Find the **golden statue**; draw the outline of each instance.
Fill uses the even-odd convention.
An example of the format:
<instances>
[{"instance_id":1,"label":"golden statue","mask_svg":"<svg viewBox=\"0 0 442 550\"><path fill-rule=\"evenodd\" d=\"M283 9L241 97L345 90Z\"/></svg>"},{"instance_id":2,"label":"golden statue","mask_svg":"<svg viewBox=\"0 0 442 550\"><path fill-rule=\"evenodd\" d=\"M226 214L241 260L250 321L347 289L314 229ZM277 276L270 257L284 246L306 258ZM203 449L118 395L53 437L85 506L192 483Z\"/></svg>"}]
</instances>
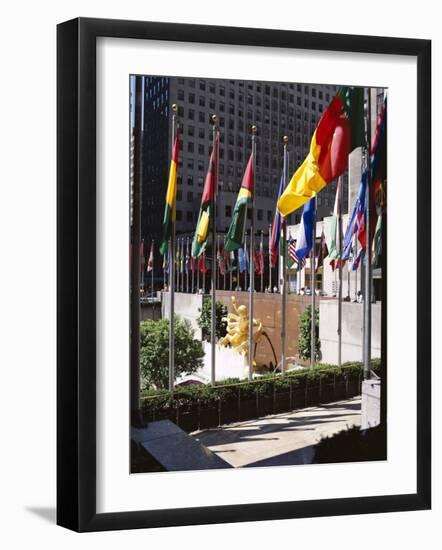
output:
<instances>
[{"instance_id":1,"label":"golden statue","mask_svg":"<svg viewBox=\"0 0 442 550\"><path fill-rule=\"evenodd\" d=\"M232 304L235 313L230 313L222 319L227 322L227 335L219 340L219 345L226 347L230 346L238 352L244 355L246 366L249 362L248 356L249 348L249 343L248 339L249 335L249 319L246 305L237 306L235 297L231 296ZM256 345L260 340L263 334L263 326L260 320L253 319L253 343ZM253 361L253 368L257 367L255 361Z\"/></svg>"}]
</instances>

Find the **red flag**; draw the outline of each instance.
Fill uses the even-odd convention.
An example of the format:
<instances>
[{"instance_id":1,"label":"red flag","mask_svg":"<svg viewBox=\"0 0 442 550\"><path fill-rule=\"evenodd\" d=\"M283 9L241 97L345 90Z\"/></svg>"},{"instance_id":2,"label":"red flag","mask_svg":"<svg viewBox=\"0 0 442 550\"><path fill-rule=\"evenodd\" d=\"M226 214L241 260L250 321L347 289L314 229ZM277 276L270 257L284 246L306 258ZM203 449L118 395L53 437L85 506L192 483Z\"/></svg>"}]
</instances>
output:
<instances>
[{"instance_id":1,"label":"red flag","mask_svg":"<svg viewBox=\"0 0 442 550\"><path fill-rule=\"evenodd\" d=\"M150 252L147 264L147 271L149 272L153 270L154 264L154 241L152 241L151 245Z\"/></svg>"}]
</instances>

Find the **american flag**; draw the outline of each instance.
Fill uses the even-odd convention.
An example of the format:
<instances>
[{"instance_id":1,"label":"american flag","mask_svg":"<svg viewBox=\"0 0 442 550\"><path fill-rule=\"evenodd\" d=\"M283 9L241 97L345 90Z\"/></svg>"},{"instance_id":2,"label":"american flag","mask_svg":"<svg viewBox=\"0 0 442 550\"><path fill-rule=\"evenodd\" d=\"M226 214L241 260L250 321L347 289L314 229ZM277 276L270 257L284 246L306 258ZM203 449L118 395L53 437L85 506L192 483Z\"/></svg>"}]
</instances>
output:
<instances>
[{"instance_id":1,"label":"american flag","mask_svg":"<svg viewBox=\"0 0 442 550\"><path fill-rule=\"evenodd\" d=\"M288 245L288 255L291 260L296 263L302 268L305 266L305 257L300 260L297 255L296 252L296 241L297 240L290 238Z\"/></svg>"}]
</instances>

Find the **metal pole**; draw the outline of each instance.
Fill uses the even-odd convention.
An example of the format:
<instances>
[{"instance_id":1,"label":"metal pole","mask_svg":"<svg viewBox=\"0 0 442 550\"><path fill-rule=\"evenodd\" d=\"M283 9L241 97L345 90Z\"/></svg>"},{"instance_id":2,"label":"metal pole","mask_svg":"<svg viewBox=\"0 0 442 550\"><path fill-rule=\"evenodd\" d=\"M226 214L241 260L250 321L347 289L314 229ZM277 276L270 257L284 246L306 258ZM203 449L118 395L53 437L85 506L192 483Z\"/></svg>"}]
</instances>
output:
<instances>
[{"instance_id":1,"label":"metal pole","mask_svg":"<svg viewBox=\"0 0 442 550\"><path fill-rule=\"evenodd\" d=\"M155 251L154 242L156 241L152 240L152 265L151 274L152 292L152 298L154 294L154 271L155 263L154 258L155 254L154 249Z\"/></svg>"},{"instance_id":2,"label":"metal pole","mask_svg":"<svg viewBox=\"0 0 442 550\"><path fill-rule=\"evenodd\" d=\"M339 192L338 215L338 232L339 254L338 264L339 268L339 279L338 302L338 366L341 367L342 363L342 282L342 247L343 243L342 242L343 238L342 231L342 209L343 191L342 178L338 177Z\"/></svg>"},{"instance_id":3,"label":"metal pole","mask_svg":"<svg viewBox=\"0 0 442 550\"><path fill-rule=\"evenodd\" d=\"M316 329L315 323L316 319L315 291L315 251L316 229L316 200L315 198L314 208L315 210L313 219L312 236L312 240L310 274L311 300L311 309L312 307L311 316L311 357L310 359L311 367L313 367L315 363L315 355L316 351L315 347Z\"/></svg>"},{"instance_id":4,"label":"metal pole","mask_svg":"<svg viewBox=\"0 0 442 550\"><path fill-rule=\"evenodd\" d=\"M366 145L367 178L366 201L366 239L365 262L365 278L364 303L364 379L369 379L371 367L371 290L372 276L371 253L371 203L371 181L372 177L371 170L371 101L370 88L367 88L367 122Z\"/></svg>"},{"instance_id":5,"label":"metal pole","mask_svg":"<svg viewBox=\"0 0 442 550\"><path fill-rule=\"evenodd\" d=\"M263 258L263 230L261 230L260 252L259 260L260 264L260 292L262 293L264 289L263 287L264 281L264 262L261 262L261 258Z\"/></svg>"},{"instance_id":6,"label":"metal pole","mask_svg":"<svg viewBox=\"0 0 442 550\"><path fill-rule=\"evenodd\" d=\"M216 238L216 261L215 265L216 271L216 289L220 289L220 267L218 261L218 255L220 254L219 239L219 235L217 235Z\"/></svg>"},{"instance_id":7,"label":"metal pole","mask_svg":"<svg viewBox=\"0 0 442 550\"><path fill-rule=\"evenodd\" d=\"M189 262L190 260L191 274L191 293L194 293L194 274L195 264L195 260L190 257Z\"/></svg>"},{"instance_id":8,"label":"metal pole","mask_svg":"<svg viewBox=\"0 0 442 550\"><path fill-rule=\"evenodd\" d=\"M233 283L233 264L231 264L230 275L230 291L232 291ZM230 261L232 261L232 254L230 251ZM235 261L235 256L233 256L233 261ZM237 269L237 278L239 273Z\"/></svg>"},{"instance_id":9,"label":"metal pole","mask_svg":"<svg viewBox=\"0 0 442 550\"><path fill-rule=\"evenodd\" d=\"M196 260L197 277L197 293L199 293L200 285L200 276L199 261L199 257L197 261Z\"/></svg>"},{"instance_id":10,"label":"metal pole","mask_svg":"<svg viewBox=\"0 0 442 550\"><path fill-rule=\"evenodd\" d=\"M282 224L282 248L283 252L282 259L282 315L281 338L281 373L284 377L286 370L286 321L287 299L287 284L286 280L287 276L287 226L285 218ZM288 155L287 150L288 136L283 136L284 149L283 166L283 184L285 189L287 183L288 165Z\"/></svg>"},{"instance_id":11,"label":"metal pole","mask_svg":"<svg viewBox=\"0 0 442 550\"><path fill-rule=\"evenodd\" d=\"M174 390L175 375L174 354L174 310L175 288L175 266L176 262L175 249L175 233L176 229L175 212L172 213L172 227L170 243L170 253L171 251L169 272L170 276L170 286L169 290L170 296L169 327L169 392ZM176 118L177 114L177 104L172 104L172 152L177 131L177 122Z\"/></svg>"},{"instance_id":12,"label":"metal pole","mask_svg":"<svg viewBox=\"0 0 442 550\"><path fill-rule=\"evenodd\" d=\"M202 279L203 279L202 283L203 289L202 287L203 292L203 296L205 294L206 290L206 265L205 256L205 252L203 252L202 259L203 274Z\"/></svg>"},{"instance_id":13,"label":"metal pole","mask_svg":"<svg viewBox=\"0 0 442 550\"><path fill-rule=\"evenodd\" d=\"M230 262L226 262L225 247L226 240L226 236L224 234L223 243L223 261L224 265L223 284L223 290L226 290L226 267L228 264L230 268Z\"/></svg>"},{"instance_id":14,"label":"metal pole","mask_svg":"<svg viewBox=\"0 0 442 550\"><path fill-rule=\"evenodd\" d=\"M254 124L251 129L252 133L252 168L253 180L251 206L251 218L250 241L250 278L249 301L249 371L249 380L253 379L253 351L254 346L253 337L253 326L254 304L254 279L255 275L254 270L254 260L253 256L254 244L254 235L255 227L254 218L256 187L256 133L257 129Z\"/></svg>"},{"instance_id":15,"label":"metal pole","mask_svg":"<svg viewBox=\"0 0 442 550\"><path fill-rule=\"evenodd\" d=\"M211 209L212 237L212 262L211 285L212 294L211 299L211 383L214 384L216 379L215 365L216 357L216 286L217 268L216 270L217 257L216 244L217 246L216 223L216 199L218 183L218 165L217 130L218 117L213 114L212 119L213 128L212 147L214 163L213 172L214 185Z\"/></svg>"},{"instance_id":16,"label":"metal pole","mask_svg":"<svg viewBox=\"0 0 442 550\"><path fill-rule=\"evenodd\" d=\"M269 260L268 259L269 271L269 292L272 292L272 268L271 249L271 237L272 227L270 223L269 225L269 229L268 248L269 252L268 256Z\"/></svg>"}]
</instances>

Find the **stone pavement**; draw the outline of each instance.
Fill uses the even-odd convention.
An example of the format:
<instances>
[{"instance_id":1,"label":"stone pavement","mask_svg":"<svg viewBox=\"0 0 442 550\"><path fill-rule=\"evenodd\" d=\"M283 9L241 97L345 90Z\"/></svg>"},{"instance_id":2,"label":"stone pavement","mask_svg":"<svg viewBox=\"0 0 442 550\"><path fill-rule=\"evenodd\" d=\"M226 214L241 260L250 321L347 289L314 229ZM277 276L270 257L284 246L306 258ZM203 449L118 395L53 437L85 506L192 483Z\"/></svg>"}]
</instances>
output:
<instances>
[{"instance_id":1,"label":"stone pavement","mask_svg":"<svg viewBox=\"0 0 442 550\"><path fill-rule=\"evenodd\" d=\"M248 421L234 423L217 428L204 430L192 433L191 437L209 449L215 454L234 467L251 467L288 465L313 463L314 455L314 447L322 437L332 435L344 429L360 425L361 407L361 397L356 397L347 400L296 410L291 412L268 416Z\"/></svg>"}]
</instances>

